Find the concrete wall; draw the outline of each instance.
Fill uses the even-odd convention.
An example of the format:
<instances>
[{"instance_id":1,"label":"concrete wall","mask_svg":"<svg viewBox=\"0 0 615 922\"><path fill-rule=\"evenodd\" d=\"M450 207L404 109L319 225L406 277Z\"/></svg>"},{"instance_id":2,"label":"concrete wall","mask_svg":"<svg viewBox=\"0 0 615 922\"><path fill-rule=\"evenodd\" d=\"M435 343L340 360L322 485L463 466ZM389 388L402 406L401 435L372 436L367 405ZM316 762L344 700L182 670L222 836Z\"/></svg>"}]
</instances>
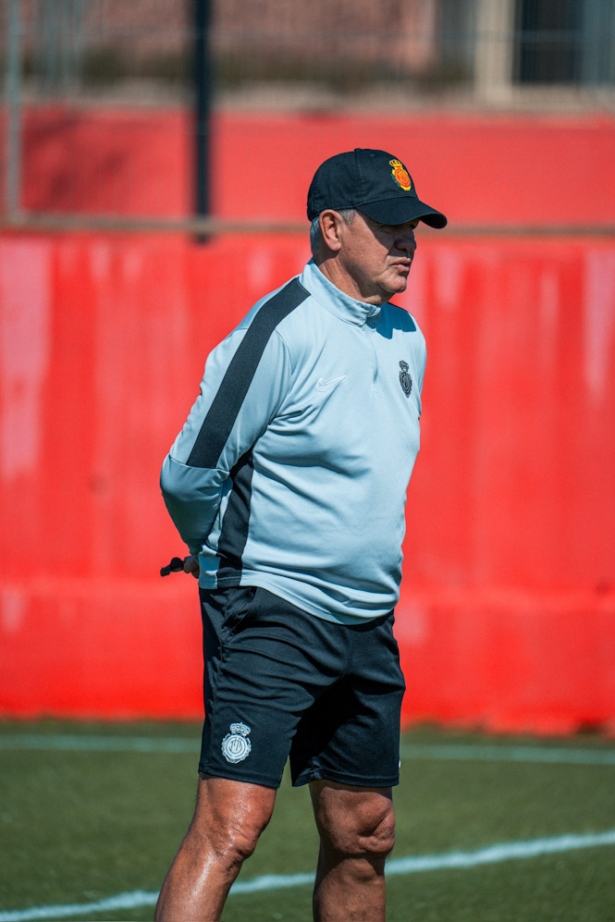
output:
<instances>
[{"instance_id":1,"label":"concrete wall","mask_svg":"<svg viewBox=\"0 0 615 922\"><path fill-rule=\"evenodd\" d=\"M492 728L565 732L584 725L613 727L615 719L615 385L615 243L612 238L486 236L463 239L423 231L408 291L397 301L416 315L427 336L429 356L424 398L422 449L409 493L404 588L396 620L407 684L404 718L483 724ZM0 714L25 716L198 716L200 712L200 634L195 584L187 577L158 578L158 568L183 550L163 509L157 486L160 463L194 399L207 351L236 323L255 299L301 269L309 251L303 237L228 237L200 246L177 236L3 235L0 247ZM216 154L217 210L221 214L300 217L312 167L327 154L359 143L384 146L407 160L423 196L456 221L604 221L612 218L615 190L603 180L614 134L612 122L440 121L383 120L366 125L331 117L326 133L309 119L270 119L256 144L258 122L224 117ZM135 173L134 200L166 188L168 210L189 184L179 154L174 171L163 172L153 146L148 173ZM49 171L33 173L27 196L41 195ZM179 128L158 151L173 157L183 144Z\"/></svg>"}]
</instances>

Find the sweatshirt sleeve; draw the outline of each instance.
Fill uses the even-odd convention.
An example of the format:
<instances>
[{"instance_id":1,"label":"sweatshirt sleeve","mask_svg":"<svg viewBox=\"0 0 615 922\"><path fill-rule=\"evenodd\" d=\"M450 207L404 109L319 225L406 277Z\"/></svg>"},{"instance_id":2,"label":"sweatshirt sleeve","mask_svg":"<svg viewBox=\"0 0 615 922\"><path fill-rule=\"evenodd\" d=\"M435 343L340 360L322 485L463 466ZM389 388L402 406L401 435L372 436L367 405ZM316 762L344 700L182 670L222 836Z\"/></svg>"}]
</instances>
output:
<instances>
[{"instance_id":1,"label":"sweatshirt sleeve","mask_svg":"<svg viewBox=\"0 0 615 922\"><path fill-rule=\"evenodd\" d=\"M160 483L166 507L181 537L193 555L198 555L215 521L226 483L235 464L254 444L276 414L288 389L290 377L290 365L287 347L277 330L270 336L254 367L245 358L240 347L247 330L239 328L232 333L209 355L199 395L184 425L163 464Z\"/></svg>"},{"instance_id":2,"label":"sweatshirt sleeve","mask_svg":"<svg viewBox=\"0 0 615 922\"><path fill-rule=\"evenodd\" d=\"M418 383L419 393L421 393L423 388L425 368L426 366L426 345L424 336L417 326L417 331L419 332L419 336L417 353Z\"/></svg>"}]
</instances>

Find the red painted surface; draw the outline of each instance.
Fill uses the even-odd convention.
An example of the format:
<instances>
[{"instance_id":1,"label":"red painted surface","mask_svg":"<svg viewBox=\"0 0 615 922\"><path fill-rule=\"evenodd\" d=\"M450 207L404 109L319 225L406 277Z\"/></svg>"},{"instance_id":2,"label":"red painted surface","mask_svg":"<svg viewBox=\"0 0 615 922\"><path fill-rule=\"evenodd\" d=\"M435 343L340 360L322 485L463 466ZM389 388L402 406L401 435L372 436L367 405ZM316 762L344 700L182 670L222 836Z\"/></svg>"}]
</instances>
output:
<instances>
[{"instance_id":1,"label":"red painted surface","mask_svg":"<svg viewBox=\"0 0 615 922\"><path fill-rule=\"evenodd\" d=\"M404 718L483 724L491 728L564 732L584 724L615 726L615 384L615 243L605 240L487 238L463 241L424 232L408 292L397 301L415 313L428 338L428 368L424 393L423 444L409 494L405 582L396 622L407 683ZM199 247L176 236L3 236L0 245L0 713L23 716L196 716L200 714L200 636L195 584L190 577L158 578L158 568L181 549L157 491L160 465L196 394L206 354L260 296L299 270L308 255L305 239L248 237L221 239ZM282 216L298 218L308 172L323 153L369 140L341 132L347 120L312 130L304 119L297 148L269 123L270 163L256 144L237 153L228 139L248 130L229 119L219 142L220 210L231 214L243 197L248 209L273 207L257 172L289 178L276 206ZM504 219L503 202L476 196L480 169L460 186L470 154L456 156L457 193L433 163L453 160L448 146L432 147L427 118L411 129L424 166L414 168L423 195L464 221ZM612 123L579 126L578 136L570 123L571 149L559 134L559 165L540 160L532 175L545 177L578 157L580 135L591 127L594 166L574 179L584 194L567 196L561 220L613 220L613 188L602 184L599 163L612 139ZM181 210L181 176L168 175L151 149L151 191L126 190L127 209ZM472 136L477 167L487 135L487 122L450 122L462 147ZM538 222L555 215L557 181L552 177L530 215ZM564 131L560 124L528 123L528 147L516 152L514 164L527 163L541 131ZM519 191L511 220L530 219L529 203ZM492 136L504 129L521 145L522 125L504 119ZM379 122L370 142L399 147ZM493 168L512 177L511 162ZM286 134L299 132L293 119Z\"/></svg>"},{"instance_id":2,"label":"red painted surface","mask_svg":"<svg viewBox=\"0 0 615 922\"><path fill-rule=\"evenodd\" d=\"M214 212L225 217L303 219L307 187L317 165L329 155L358 146L386 148L406 160L422 196L447 212L452 223L612 223L615 215L615 184L612 180L615 120L598 116L517 117L502 115L392 115L288 114L219 112L212 124L212 196ZM65 109L49 106L27 110L24 122L24 206L30 209L182 216L190 204L191 119L183 110L107 109Z\"/></svg>"}]
</instances>

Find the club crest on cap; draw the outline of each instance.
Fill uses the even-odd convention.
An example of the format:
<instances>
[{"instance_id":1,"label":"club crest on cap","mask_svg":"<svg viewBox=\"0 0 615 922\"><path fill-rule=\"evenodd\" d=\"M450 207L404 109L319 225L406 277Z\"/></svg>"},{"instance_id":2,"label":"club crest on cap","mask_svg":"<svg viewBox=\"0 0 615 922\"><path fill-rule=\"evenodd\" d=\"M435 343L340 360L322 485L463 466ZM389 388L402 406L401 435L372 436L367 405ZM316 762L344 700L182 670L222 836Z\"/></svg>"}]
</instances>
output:
<instances>
[{"instance_id":1,"label":"club crest on cap","mask_svg":"<svg viewBox=\"0 0 615 922\"><path fill-rule=\"evenodd\" d=\"M396 159L393 159L388 162L393 167L392 172L392 176L395 182L405 191L410 191L412 187L410 176L400 160Z\"/></svg>"}]
</instances>

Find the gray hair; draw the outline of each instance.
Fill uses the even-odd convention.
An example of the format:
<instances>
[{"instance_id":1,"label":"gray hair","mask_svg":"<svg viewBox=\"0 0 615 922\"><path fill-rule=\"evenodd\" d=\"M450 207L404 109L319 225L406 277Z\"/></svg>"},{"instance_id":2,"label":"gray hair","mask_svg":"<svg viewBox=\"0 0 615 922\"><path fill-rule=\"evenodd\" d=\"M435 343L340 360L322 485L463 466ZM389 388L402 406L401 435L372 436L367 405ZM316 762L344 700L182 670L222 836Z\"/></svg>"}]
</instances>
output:
<instances>
[{"instance_id":1,"label":"gray hair","mask_svg":"<svg viewBox=\"0 0 615 922\"><path fill-rule=\"evenodd\" d=\"M316 258L320 251L323 243L323 240L319 224L319 215L312 220L310 228L310 243L312 255ZM346 224L352 224L356 214L356 209L343 209L338 212Z\"/></svg>"}]
</instances>

